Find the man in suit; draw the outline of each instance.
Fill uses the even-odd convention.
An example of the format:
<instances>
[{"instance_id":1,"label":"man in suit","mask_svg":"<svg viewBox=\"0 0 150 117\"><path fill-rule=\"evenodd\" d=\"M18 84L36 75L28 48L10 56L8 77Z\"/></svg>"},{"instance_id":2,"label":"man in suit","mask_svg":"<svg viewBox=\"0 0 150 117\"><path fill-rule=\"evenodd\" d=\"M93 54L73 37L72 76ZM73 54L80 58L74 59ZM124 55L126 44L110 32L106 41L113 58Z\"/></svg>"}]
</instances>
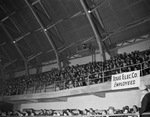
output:
<instances>
[{"instance_id":1,"label":"man in suit","mask_svg":"<svg viewBox=\"0 0 150 117\"><path fill-rule=\"evenodd\" d=\"M142 93L141 102L141 109L139 111L140 117L150 117L150 114L148 115L141 115L144 113L149 112L150 113L150 93L148 89L145 85L141 85L139 88Z\"/></svg>"}]
</instances>

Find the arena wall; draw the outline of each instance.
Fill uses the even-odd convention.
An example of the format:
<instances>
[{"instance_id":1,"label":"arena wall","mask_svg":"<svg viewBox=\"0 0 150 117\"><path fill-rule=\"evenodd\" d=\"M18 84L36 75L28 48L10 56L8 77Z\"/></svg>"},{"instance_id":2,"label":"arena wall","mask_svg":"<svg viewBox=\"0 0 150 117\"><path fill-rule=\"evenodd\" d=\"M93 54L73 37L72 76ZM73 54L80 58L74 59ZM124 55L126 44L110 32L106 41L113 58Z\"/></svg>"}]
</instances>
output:
<instances>
[{"instance_id":1,"label":"arena wall","mask_svg":"<svg viewBox=\"0 0 150 117\"><path fill-rule=\"evenodd\" d=\"M40 103L22 104L20 109L28 108L39 109L45 108L46 109L68 109L66 108L73 109L75 108L80 109L87 109L91 108L96 109L108 109L109 106L113 106L117 109L121 109L122 107L127 105L131 107L134 105L136 105L140 106L139 102L140 100L140 95L141 95L138 89L129 89L131 90L126 90L114 91L104 92L97 94L96 95L92 94L81 96L70 97L66 102L52 102Z\"/></svg>"},{"instance_id":2,"label":"arena wall","mask_svg":"<svg viewBox=\"0 0 150 117\"><path fill-rule=\"evenodd\" d=\"M87 109L91 108L96 109L108 109L109 106L113 106L117 109L121 109L123 107L127 105L130 107L134 106L132 105L137 105L138 107L142 106L140 104L141 93L138 88L125 89L119 90L111 90L110 85L110 83L105 83L105 85L100 87L100 89L97 88L99 87L95 88L102 91L95 93L91 93L84 95L69 96L67 99L67 101L61 102L53 102L39 103L21 104L22 105L18 106L18 109L22 110L22 109L26 108L41 109L41 107L47 109L68 109L66 108L75 109ZM146 85L150 85L150 81L149 80L150 75L147 75L140 78L141 82L142 82ZM80 90L83 92L85 92L82 88L81 86L81 90L79 86L79 92ZM91 90L90 88L86 90ZM70 89L66 92L68 93ZM95 89L94 87L92 90ZM104 91L105 90L107 91Z\"/></svg>"},{"instance_id":3,"label":"arena wall","mask_svg":"<svg viewBox=\"0 0 150 117\"><path fill-rule=\"evenodd\" d=\"M113 106L117 109L121 109L123 107L127 105L130 107L134 106L132 105L137 105L138 107L142 106L140 104L141 93L138 88L125 89L119 90L111 90L110 85L110 83L104 83L106 84L98 89L98 87L93 88L92 90L94 90L95 88L102 91L95 93L89 93L85 95L68 96L67 101L61 102L53 102L39 103L21 104L22 105L18 106L18 109L22 110L22 109L26 108L41 109L41 107L47 109L68 109L66 108L75 109L87 109L91 108L96 109L108 109L109 106ZM142 82L146 85L150 85L150 83L149 79L150 75L146 75L146 76L141 77L141 82ZM83 88L82 90L83 87L79 88L78 90L82 92L85 92ZM73 89L69 89L67 92L68 94L68 92ZM75 90L71 92L78 92ZM91 90L90 88L86 90L90 90ZM87 92L89 91L85 91ZM63 95L65 95L64 93ZM104 91L105 90L107 91Z\"/></svg>"}]
</instances>

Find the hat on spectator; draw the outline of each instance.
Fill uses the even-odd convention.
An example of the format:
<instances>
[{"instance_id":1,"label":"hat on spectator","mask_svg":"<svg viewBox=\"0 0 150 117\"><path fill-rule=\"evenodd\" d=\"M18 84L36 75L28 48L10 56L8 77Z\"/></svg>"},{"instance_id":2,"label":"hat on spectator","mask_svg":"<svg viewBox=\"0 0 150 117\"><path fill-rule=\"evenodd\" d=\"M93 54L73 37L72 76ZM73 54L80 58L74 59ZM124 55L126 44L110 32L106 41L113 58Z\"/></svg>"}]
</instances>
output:
<instances>
[{"instance_id":1,"label":"hat on spectator","mask_svg":"<svg viewBox=\"0 0 150 117\"><path fill-rule=\"evenodd\" d=\"M113 106L109 106L108 110L109 109L115 110L114 109L114 107Z\"/></svg>"},{"instance_id":2,"label":"hat on spectator","mask_svg":"<svg viewBox=\"0 0 150 117\"><path fill-rule=\"evenodd\" d=\"M139 90L142 90L140 91L147 89L147 88L142 80L140 83Z\"/></svg>"}]
</instances>

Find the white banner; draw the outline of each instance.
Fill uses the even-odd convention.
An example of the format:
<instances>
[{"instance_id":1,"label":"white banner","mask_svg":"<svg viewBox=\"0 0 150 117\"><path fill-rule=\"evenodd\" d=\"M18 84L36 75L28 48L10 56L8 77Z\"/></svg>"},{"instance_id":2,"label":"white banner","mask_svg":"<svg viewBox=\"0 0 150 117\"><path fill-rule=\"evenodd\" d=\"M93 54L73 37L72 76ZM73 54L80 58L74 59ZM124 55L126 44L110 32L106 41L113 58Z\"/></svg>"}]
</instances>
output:
<instances>
[{"instance_id":1,"label":"white banner","mask_svg":"<svg viewBox=\"0 0 150 117\"><path fill-rule=\"evenodd\" d=\"M119 74L113 75L112 74L111 83L111 88L112 90L121 89L129 88L138 87L140 86L140 70L137 71L127 72Z\"/></svg>"}]
</instances>

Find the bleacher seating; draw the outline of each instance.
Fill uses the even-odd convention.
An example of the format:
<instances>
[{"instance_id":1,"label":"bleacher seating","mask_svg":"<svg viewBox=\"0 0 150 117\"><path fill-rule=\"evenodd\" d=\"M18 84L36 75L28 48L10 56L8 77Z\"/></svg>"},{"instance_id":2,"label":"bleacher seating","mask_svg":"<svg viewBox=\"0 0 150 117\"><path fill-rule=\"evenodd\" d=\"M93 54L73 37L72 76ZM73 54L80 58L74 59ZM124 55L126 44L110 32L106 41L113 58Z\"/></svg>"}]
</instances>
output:
<instances>
[{"instance_id":1,"label":"bleacher seating","mask_svg":"<svg viewBox=\"0 0 150 117\"><path fill-rule=\"evenodd\" d=\"M81 65L71 66L66 67L59 71L57 68L54 68L50 71L38 74L33 74L28 77L16 78L12 78L3 82L1 82L0 87L0 94L5 96L12 95L18 95L30 92L33 93L44 91L44 92L48 91L48 88L52 88L54 89L50 91L54 91L61 90L72 88L84 86L96 84L104 82L107 82L111 80L111 75L135 70L141 70L141 75L143 76L149 74L150 74L150 49L143 51L135 51L128 54L127 53L119 54L113 58L110 59L103 62L99 61L99 62L90 63Z\"/></svg>"},{"instance_id":2,"label":"bleacher seating","mask_svg":"<svg viewBox=\"0 0 150 117\"><path fill-rule=\"evenodd\" d=\"M115 108L111 106L112 107L108 107L110 108L103 110L105 109L95 109L91 108L82 110L80 109L64 109L60 110L48 109L44 109L36 110L29 108L31 109L24 109L21 111L18 110L14 111L7 111L9 112L4 111L0 111L0 116L99 116L103 115L103 116L107 115L111 116L116 115L123 115L127 114L130 115L134 115L134 117L137 117L138 113L138 106L136 111L134 108L130 108L127 106L125 106L121 109L115 109Z\"/></svg>"}]
</instances>

